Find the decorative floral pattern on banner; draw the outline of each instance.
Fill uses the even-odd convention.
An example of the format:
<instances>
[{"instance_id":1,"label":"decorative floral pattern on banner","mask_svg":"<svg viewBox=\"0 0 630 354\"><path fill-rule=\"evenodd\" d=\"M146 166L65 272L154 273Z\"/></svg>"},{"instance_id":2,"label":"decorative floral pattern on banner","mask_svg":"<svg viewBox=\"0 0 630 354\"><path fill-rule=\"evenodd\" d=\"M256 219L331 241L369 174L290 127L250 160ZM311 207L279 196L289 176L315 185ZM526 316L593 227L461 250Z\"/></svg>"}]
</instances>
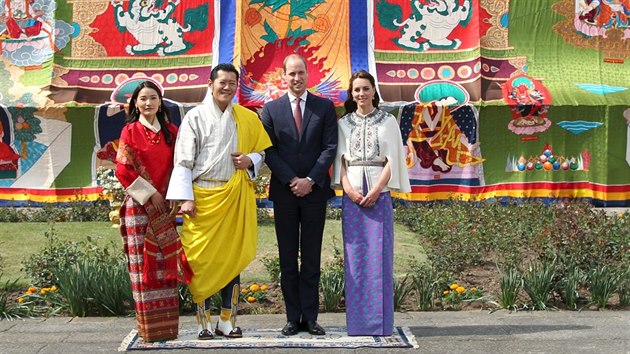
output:
<instances>
[{"instance_id":1,"label":"decorative floral pattern on banner","mask_svg":"<svg viewBox=\"0 0 630 354\"><path fill-rule=\"evenodd\" d=\"M627 75L630 69L630 0L551 0L547 1L469 0L1 0L0 17L0 205L26 205L30 203L98 199L96 172L99 167L111 167L124 121L127 98L139 81L151 79L164 88L164 97L175 124L206 96L211 67L223 61L235 64L242 74L236 101L254 110L287 92L281 63L287 54L298 53L308 61L310 92L332 99L341 113L350 74L363 68L375 75L382 108L398 118L413 192L394 196L417 202L448 199L561 198L583 198L602 206L630 206L630 90Z\"/></svg>"},{"instance_id":2,"label":"decorative floral pattern on banner","mask_svg":"<svg viewBox=\"0 0 630 354\"><path fill-rule=\"evenodd\" d=\"M261 107L265 102L279 97L285 93L287 89L282 79L283 61L287 54L296 53L302 55L307 62L309 77L307 88L313 93L329 98L339 105L345 100L345 89L350 75L349 28L349 0L303 0L299 1L279 0L251 0L241 2L241 10L244 15L243 21L239 24L241 30L240 45L241 88L238 99L241 104L251 107Z\"/></svg>"},{"instance_id":3,"label":"decorative floral pattern on banner","mask_svg":"<svg viewBox=\"0 0 630 354\"><path fill-rule=\"evenodd\" d=\"M135 76L148 76L163 84L168 92L182 101L196 102L203 98L203 93L198 89L206 87L211 65L214 33L214 2L206 0L114 0L110 1L90 0L67 0L73 10L73 19L77 34L72 43L70 54L54 67L53 90L51 98L57 102L77 101L96 104L106 101L109 92L123 81Z\"/></svg>"}]
</instances>

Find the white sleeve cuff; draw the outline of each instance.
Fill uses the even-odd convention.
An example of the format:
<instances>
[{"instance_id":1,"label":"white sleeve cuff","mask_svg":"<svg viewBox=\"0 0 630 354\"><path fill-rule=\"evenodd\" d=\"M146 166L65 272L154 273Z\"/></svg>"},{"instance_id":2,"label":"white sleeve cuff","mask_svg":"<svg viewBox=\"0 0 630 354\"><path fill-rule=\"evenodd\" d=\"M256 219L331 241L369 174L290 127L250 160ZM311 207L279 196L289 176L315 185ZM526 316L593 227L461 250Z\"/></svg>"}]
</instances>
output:
<instances>
[{"instance_id":1,"label":"white sleeve cuff","mask_svg":"<svg viewBox=\"0 0 630 354\"><path fill-rule=\"evenodd\" d=\"M263 163L263 157L260 153L254 152L246 155L252 160L253 167L248 168L246 170L252 180L255 179Z\"/></svg>"},{"instance_id":2,"label":"white sleeve cuff","mask_svg":"<svg viewBox=\"0 0 630 354\"><path fill-rule=\"evenodd\" d=\"M135 200L143 206L157 190L148 181L141 177L138 177L125 191Z\"/></svg>"},{"instance_id":3,"label":"white sleeve cuff","mask_svg":"<svg viewBox=\"0 0 630 354\"><path fill-rule=\"evenodd\" d=\"M167 193L165 200L194 200L194 196L192 186L192 171L186 167L176 166L173 170L171 176Z\"/></svg>"}]
</instances>

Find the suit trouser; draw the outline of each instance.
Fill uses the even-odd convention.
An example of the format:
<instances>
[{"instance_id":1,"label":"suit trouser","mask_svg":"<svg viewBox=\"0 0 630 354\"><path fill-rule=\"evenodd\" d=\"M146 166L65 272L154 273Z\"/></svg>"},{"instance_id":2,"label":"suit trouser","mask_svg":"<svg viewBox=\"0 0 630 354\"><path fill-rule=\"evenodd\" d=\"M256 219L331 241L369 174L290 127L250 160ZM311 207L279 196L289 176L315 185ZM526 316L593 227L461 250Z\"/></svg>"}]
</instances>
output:
<instances>
[{"instance_id":1,"label":"suit trouser","mask_svg":"<svg viewBox=\"0 0 630 354\"><path fill-rule=\"evenodd\" d=\"M281 274L281 286L286 308L288 320L297 322L316 321L319 308L319 289L321 250L327 202L307 202L303 199L295 198L295 202L281 203L274 201L274 209L275 227L279 251ZM300 265L298 265L298 254L300 254Z\"/></svg>"}]
</instances>

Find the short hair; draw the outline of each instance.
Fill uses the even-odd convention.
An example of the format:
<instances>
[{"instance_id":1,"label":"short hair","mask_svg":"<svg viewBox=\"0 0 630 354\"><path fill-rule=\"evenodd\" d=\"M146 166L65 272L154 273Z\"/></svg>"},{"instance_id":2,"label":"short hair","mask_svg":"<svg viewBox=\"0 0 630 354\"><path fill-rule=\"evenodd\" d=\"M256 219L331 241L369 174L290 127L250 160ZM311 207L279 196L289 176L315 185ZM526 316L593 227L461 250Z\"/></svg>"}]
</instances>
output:
<instances>
[{"instance_id":1,"label":"short hair","mask_svg":"<svg viewBox=\"0 0 630 354\"><path fill-rule=\"evenodd\" d=\"M297 54L293 53L295 54L291 54L287 55L283 61L283 72L287 73L286 72L286 65L289 59L298 59L302 61L306 69L307 65L307 63L306 61L301 55Z\"/></svg>"},{"instance_id":2,"label":"short hair","mask_svg":"<svg viewBox=\"0 0 630 354\"><path fill-rule=\"evenodd\" d=\"M214 67L211 71L210 77L210 81L212 81L216 79L219 71L231 72L235 74L238 82L239 78L239 73L233 64L227 63L221 63Z\"/></svg>"}]
</instances>

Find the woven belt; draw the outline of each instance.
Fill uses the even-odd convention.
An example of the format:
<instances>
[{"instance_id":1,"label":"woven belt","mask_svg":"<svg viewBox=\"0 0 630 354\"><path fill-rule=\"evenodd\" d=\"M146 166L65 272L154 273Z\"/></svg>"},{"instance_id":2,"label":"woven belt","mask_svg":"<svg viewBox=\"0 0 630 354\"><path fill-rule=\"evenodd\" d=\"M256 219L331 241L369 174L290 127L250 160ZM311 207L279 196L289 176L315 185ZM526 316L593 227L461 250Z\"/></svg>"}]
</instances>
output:
<instances>
[{"instance_id":1,"label":"woven belt","mask_svg":"<svg viewBox=\"0 0 630 354\"><path fill-rule=\"evenodd\" d=\"M386 164L386 162L378 161L351 161L347 164L350 166L373 166L384 167Z\"/></svg>"}]
</instances>

